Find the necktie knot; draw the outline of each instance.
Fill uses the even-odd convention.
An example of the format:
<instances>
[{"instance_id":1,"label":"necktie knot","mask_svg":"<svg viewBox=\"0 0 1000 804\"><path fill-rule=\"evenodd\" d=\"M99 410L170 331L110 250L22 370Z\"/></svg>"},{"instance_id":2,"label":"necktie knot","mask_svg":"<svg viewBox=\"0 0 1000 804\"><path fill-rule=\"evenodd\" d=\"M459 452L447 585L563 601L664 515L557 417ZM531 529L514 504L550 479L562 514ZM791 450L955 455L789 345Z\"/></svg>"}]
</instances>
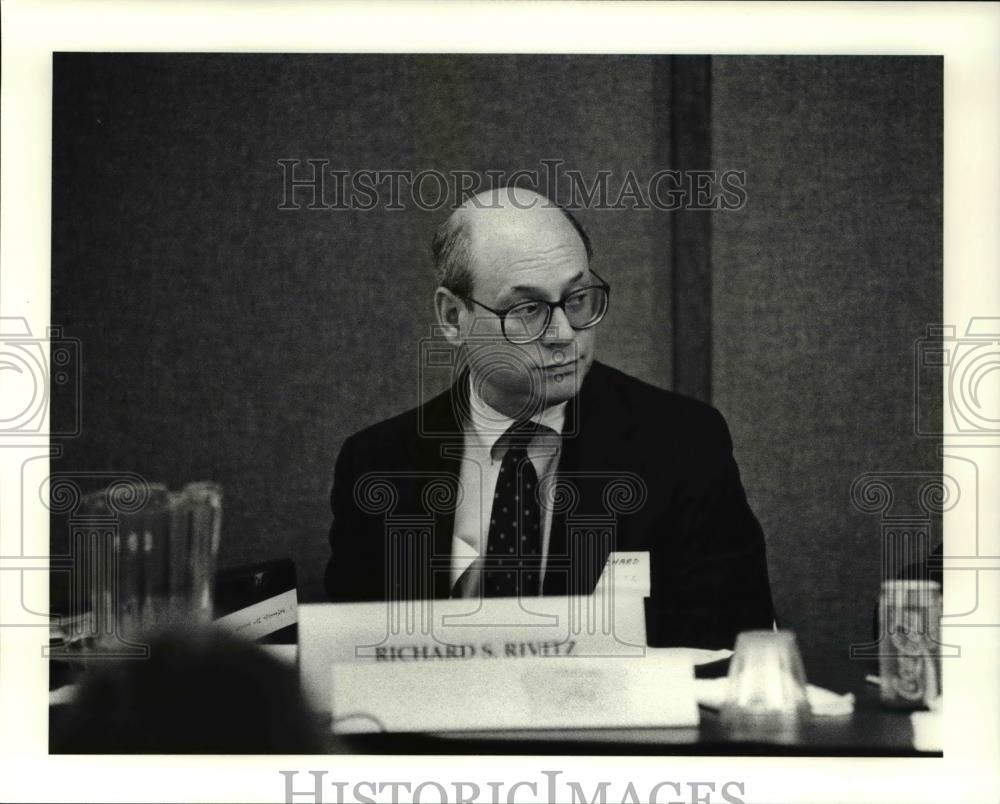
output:
<instances>
[{"instance_id":1,"label":"necktie knot","mask_svg":"<svg viewBox=\"0 0 1000 804\"><path fill-rule=\"evenodd\" d=\"M510 450L525 450L534 443L554 443L558 441L558 433L551 428L532 420L514 422L497 441L494 448L494 457L501 457Z\"/></svg>"}]
</instances>

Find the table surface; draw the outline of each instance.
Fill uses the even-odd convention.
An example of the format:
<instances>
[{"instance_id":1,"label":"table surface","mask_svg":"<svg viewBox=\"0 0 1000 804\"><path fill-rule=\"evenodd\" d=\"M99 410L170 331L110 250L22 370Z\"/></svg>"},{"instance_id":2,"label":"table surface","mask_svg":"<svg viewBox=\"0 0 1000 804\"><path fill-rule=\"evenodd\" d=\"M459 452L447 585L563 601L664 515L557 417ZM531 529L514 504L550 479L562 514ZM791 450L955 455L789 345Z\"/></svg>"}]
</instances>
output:
<instances>
[{"instance_id":1,"label":"table surface","mask_svg":"<svg viewBox=\"0 0 1000 804\"><path fill-rule=\"evenodd\" d=\"M717 711L700 706L700 724L696 727L609 729L578 729L336 735L329 731L329 714L320 724L327 736L324 749L327 753L426 755L470 754L483 755L651 755L826 756L942 756L941 752L918 751L914 747L910 711L885 708L880 701L878 687L864 680L873 667L841 655L806 666L810 682L838 693L852 692L856 696L854 713L844 716L812 716L793 731L743 731L723 723ZM728 660L697 668L698 677L717 677L724 674ZM64 707L50 707L50 717L55 711ZM50 729L57 724L50 718Z\"/></svg>"}]
</instances>

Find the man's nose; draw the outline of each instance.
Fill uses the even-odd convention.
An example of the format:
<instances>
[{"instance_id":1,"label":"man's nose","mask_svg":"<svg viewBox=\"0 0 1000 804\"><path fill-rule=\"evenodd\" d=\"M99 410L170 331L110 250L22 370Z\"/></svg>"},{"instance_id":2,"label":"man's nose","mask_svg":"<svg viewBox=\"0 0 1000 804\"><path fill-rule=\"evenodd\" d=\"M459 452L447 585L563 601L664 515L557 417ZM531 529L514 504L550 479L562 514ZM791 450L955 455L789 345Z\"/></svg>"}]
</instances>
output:
<instances>
[{"instance_id":1,"label":"man's nose","mask_svg":"<svg viewBox=\"0 0 1000 804\"><path fill-rule=\"evenodd\" d=\"M572 341L575 333L568 320L564 311L560 308L554 308L551 317L543 335L542 339L545 343L550 344L566 343Z\"/></svg>"}]
</instances>

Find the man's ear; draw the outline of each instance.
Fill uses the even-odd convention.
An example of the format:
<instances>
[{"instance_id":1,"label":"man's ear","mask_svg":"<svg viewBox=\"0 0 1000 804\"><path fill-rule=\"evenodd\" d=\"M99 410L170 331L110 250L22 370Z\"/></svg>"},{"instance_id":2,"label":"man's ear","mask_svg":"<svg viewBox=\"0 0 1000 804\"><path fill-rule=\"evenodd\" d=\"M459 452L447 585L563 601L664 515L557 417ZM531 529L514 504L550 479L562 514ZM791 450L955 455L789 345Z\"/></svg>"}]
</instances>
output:
<instances>
[{"instance_id":1,"label":"man's ear","mask_svg":"<svg viewBox=\"0 0 1000 804\"><path fill-rule=\"evenodd\" d=\"M456 346L462 345L463 339L461 329L461 313L466 309L465 304L462 300L449 290L440 286L435 292L435 305L438 323L442 328L444 336L448 342Z\"/></svg>"}]
</instances>

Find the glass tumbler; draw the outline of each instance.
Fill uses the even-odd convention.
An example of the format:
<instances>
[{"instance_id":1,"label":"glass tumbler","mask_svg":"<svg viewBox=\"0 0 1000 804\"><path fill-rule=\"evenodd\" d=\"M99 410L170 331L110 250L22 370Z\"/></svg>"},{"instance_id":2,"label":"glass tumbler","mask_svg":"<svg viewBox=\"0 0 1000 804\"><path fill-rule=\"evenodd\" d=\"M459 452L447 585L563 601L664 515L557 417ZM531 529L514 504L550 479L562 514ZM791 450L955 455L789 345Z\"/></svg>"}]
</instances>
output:
<instances>
[{"instance_id":1,"label":"glass tumbler","mask_svg":"<svg viewBox=\"0 0 1000 804\"><path fill-rule=\"evenodd\" d=\"M787 631L771 631L762 630L744 632L738 635L728 674L727 693L720 713L723 725L756 735L762 732L771 732L793 738L801 724L810 714L806 691L806 680L803 664L794 633Z\"/></svg>"}]
</instances>

